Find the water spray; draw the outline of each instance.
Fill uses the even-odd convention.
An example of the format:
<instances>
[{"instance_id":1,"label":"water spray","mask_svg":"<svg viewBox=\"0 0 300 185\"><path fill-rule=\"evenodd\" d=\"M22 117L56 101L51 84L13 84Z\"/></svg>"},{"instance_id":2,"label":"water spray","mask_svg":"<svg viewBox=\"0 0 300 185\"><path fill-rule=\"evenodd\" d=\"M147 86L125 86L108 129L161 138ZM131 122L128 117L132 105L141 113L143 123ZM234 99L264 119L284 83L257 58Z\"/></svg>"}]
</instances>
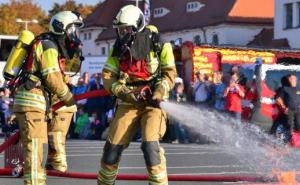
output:
<instances>
[{"instance_id":1,"label":"water spray","mask_svg":"<svg viewBox=\"0 0 300 185\"><path fill-rule=\"evenodd\" d=\"M161 102L160 107L168 113L169 117L177 120L184 125L191 128L198 133L209 138L213 142L221 146L223 150L238 159L243 164L256 172L259 172L265 174L270 174L270 173L274 167L283 171L294 169L300 169L300 165L294 161L298 161L299 151L293 149L285 146L278 140L266 133L262 131L256 124L240 122L228 115L208 108L192 106L192 105L181 104L170 102Z\"/></svg>"}]
</instances>

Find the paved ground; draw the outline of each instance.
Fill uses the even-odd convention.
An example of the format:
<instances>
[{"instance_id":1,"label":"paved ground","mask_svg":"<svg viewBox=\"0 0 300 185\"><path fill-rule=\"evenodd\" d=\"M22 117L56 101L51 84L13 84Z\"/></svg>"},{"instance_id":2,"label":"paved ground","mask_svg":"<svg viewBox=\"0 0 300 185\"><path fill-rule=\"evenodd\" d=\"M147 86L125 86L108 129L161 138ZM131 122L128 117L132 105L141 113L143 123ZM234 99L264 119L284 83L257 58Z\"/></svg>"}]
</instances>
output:
<instances>
[{"instance_id":1,"label":"paved ground","mask_svg":"<svg viewBox=\"0 0 300 185\"><path fill-rule=\"evenodd\" d=\"M232 155L224 153L220 147L212 144L208 145L188 144L163 144L166 151L166 155L168 164L168 170L169 174L181 174L204 175L248 175L253 173L239 162ZM68 162L70 171L75 172L97 173L99 166L99 162L103 147L104 142L96 141L68 140L67 144ZM146 174L146 170L144 166L143 155L139 148L141 143L132 143L128 149L124 153L121 162L120 173L124 173L128 174L133 173ZM52 177L48 177L47 184L50 185L67 185L71 184L76 185L96 185L96 180L86 180ZM231 184L246 184L244 183L219 183L209 182L205 183L199 182L170 182L169 185L208 185ZM11 178L7 177L0 177L0 185L15 185L22 184L22 179ZM115 184L118 185L147 185L147 182L137 181L120 181ZM0 167L2 167L4 158L2 153L0 156ZM4 141L0 139L0 144Z\"/></svg>"}]
</instances>

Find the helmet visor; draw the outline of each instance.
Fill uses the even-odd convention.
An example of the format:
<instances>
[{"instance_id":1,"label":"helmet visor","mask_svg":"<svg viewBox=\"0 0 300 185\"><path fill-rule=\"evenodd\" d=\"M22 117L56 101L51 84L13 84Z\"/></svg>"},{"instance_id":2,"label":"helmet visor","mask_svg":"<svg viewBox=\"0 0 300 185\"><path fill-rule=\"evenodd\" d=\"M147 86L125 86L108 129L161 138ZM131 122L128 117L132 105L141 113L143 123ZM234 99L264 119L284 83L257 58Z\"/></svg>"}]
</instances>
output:
<instances>
[{"instance_id":1,"label":"helmet visor","mask_svg":"<svg viewBox=\"0 0 300 185\"><path fill-rule=\"evenodd\" d=\"M117 28L117 32L120 39L122 39L127 36L130 35L134 34L133 33L133 27L131 26L120 26L118 27Z\"/></svg>"},{"instance_id":2,"label":"helmet visor","mask_svg":"<svg viewBox=\"0 0 300 185\"><path fill-rule=\"evenodd\" d=\"M66 33L68 37L73 38L79 38L79 27L77 25L73 24L72 24L66 29Z\"/></svg>"}]
</instances>

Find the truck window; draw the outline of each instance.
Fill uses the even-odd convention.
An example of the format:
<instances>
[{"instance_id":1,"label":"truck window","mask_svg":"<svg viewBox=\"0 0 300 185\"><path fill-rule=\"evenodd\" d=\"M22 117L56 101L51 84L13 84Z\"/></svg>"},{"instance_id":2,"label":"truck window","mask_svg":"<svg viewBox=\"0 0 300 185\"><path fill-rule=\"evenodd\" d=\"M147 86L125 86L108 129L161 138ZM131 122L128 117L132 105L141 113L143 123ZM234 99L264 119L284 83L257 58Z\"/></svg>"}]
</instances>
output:
<instances>
[{"instance_id":1,"label":"truck window","mask_svg":"<svg viewBox=\"0 0 300 185\"><path fill-rule=\"evenodd\" d=\"M266 76L265 81L267 85L270 89L275 91L276 90L282 86L281 81L282 78L287 75L292 73L296 75L298 79L298 89L300 86L300 71L296 71L280 70L281 71L275 70L271 70L266 72Z\"/></svg>"},{"instance_id":2,"label":"truck window","mask_svg":"<svg viewBox=\"0 0 300 185\"><path fill-rule=\"evenodd\" d=\"M241 65L240 71L242 75L243 74L247 79L247 82L252 80L254 75L254 67L249 67L252 65ZM222 70L223 74L230 74L231 72L231 70L234 65L232 64L222 64Z\"/></svg>"}]
</instances>

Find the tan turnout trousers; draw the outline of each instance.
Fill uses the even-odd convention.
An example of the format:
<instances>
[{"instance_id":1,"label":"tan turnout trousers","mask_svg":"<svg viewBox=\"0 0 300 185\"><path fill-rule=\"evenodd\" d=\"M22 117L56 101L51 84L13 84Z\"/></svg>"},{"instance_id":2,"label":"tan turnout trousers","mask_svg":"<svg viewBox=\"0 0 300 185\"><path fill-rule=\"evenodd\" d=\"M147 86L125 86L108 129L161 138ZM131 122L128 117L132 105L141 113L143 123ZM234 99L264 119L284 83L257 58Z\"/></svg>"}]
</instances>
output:
<instances>
[{"instance_id":1,"label":"tan turnout trousers","mask_svg":"<svg viewBox=\"0 0 300 185\"><path fill-rule=\"evenodd\" d=\"M24 149L24 157L25 161L24 172L24 179L25 177L24 184L27 185L45 185L46 178L46 174L44 169L46 157L47 147L47 125L46 118L45 114L38 112L26 112L22 113L15 113L20 129L21 139Z\"/></svg>"},{"instance_id":2,"label":"tan turnout trousers","mask_svg":"<svg viewBox=\"0 0 300 185\"><path fill-rule=\"evenodd\" d=\"M118 167L122 150L128 147L131 140L139 128L141 128L142 134L142 149L146 163L149 176L149 185L167 185L168 183L166 165L166 161L163 148L159 146L159 141L163 136L166 130L166 113L161 109L148 106L146 107L137 108L132 105L121 105L117 108L115 117L110 127L109 133L103 155L101 161L101 167L98 176L98 185L113 185L115 181L118 171Z\"/></svg>"},{"instance_id":3,"label":"tan turnout trousers","mask_svg":"<svg viewBox=\"0 0 300 185\"><path fill-rule=\"evenodd\" d=\"M57 171L65 172L67 169L67 163L65 147L66 136L74 113L72 112L53 112L53 117L50 124L48 126L48 140L49 142L48 149L47 168L52 169L59 170Z\"/></svg>"}]
</instances>

